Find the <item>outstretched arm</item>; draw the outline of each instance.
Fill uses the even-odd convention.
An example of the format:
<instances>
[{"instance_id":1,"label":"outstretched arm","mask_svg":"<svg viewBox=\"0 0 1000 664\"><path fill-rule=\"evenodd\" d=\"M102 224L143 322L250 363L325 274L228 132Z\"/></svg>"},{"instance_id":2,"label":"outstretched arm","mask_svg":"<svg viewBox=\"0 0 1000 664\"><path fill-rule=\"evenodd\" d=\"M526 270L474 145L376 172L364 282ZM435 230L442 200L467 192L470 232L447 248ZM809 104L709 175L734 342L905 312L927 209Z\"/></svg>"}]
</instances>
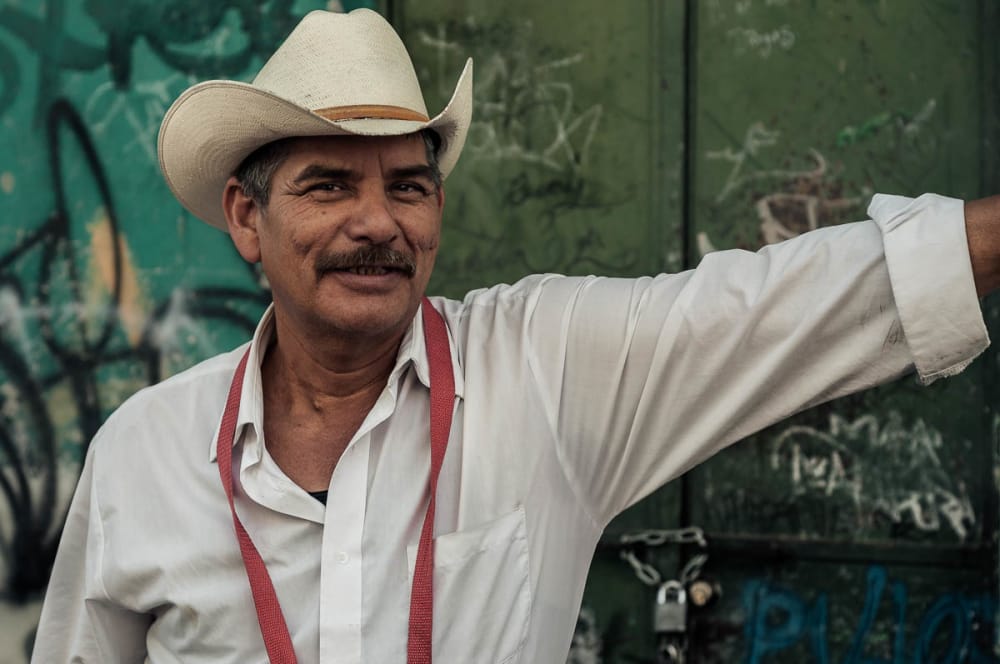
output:
<instances>
[{"instance_id":1,"label":"outstretched arm","mask_svg":"<svg viewBox=\"0 0 1000 664\"><path fill-rule=\"evenodd\" d=\"M633 502L729 444L808 406L885 382L915 368L924 382L958 373L988 345L977 293L1000 285L1000 247L992 249L967 235L964 202L928 194L917 199L877 195L868 210L873 222L825 227L754 253L734 250L709 253L694 271L633 280L553 278L538 283L538 292L529 297L528 348L559 445L559 454L579 492L594 501L590 508L594 521L604 523ZM977 235L1000 223L1000 200L972 205L971 223ZM976 258L982 277L974 279L970 247Z\"/></svg>"},{"instance_id":2,"label":"outstretched arm","mask_svg":"<svg viewBox=\"0 0 1000 664\"><path fill-rule=\"evenodd\" d=\"M973 272L977 293L981 297L1000 287L1000 195L968 202L965 206L966 229Z\"/></svg>"}]
</instances>

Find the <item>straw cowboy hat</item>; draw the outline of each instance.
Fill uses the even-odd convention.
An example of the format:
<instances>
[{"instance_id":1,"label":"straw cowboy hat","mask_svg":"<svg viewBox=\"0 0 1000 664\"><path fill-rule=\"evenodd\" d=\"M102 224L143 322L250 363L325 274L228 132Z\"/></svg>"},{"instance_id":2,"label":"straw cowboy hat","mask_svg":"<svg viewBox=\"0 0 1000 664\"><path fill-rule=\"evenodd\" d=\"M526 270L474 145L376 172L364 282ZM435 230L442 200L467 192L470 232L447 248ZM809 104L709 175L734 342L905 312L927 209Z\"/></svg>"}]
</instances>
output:
<instances>
[{"instance_id":1,"label":"straw cowboy hat","mask_svg":"<svg viewBox=\"0 0 1000 664\"><path fill-rule=\"evenodd\" d=\"M159 162L167 183L178 200L197 217L225 231L227 227L221 204L224 184L245 157L264 144L287 137L341 135L389 136L410 134L425 129L435 130L441 141L438 157L442 175L447 176L458 160L472 118L472 62L469 58L448 104L435 118L429 118L412 62L402 42L389 23L376 12L362 9L345 14L317 11L308 13L250 83L224 80L207 81L188 88L170 107L161 124L158 142Z\"/></svg>"}]
</instances>

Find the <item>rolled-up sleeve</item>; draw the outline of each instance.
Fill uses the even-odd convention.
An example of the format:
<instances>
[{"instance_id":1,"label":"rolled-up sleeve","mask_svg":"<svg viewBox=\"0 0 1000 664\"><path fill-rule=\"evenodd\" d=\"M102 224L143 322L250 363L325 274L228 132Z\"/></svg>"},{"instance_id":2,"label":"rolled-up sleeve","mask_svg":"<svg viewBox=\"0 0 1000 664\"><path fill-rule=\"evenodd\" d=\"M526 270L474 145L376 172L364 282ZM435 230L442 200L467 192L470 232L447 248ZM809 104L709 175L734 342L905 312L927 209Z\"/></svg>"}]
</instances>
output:
<instances>
[{"instance_id":1,"label":"rolled-up sleeve","mask_svg":"<svg viewBox=\"0 0 1000 664\"><path fill-rule=\"evenodd\" d=\"M961 372L989 343L976 292L965 230L963 201L930 194L914 199L897 196L875 195L867 212L879 226L884 237L885 257L898 314L920 380L925 383Z\"/></svg>"}]
</instances>

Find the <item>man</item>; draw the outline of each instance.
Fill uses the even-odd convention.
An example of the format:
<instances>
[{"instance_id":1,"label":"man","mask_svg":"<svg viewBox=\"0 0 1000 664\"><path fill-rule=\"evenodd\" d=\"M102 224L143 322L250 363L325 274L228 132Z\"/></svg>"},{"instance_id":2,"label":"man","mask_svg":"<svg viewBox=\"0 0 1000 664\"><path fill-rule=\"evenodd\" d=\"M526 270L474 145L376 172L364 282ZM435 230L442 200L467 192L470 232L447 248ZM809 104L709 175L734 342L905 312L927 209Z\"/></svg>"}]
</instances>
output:
<instances>
[{"instance_id":1,"label":"man","mask_svg":"<svg viewBox=\"0 0 1000 664\"><path fill-rule=\"evenodd\" d=\"M164 117L159 144L163 172L176 197L195 215L229 233L243 259L262 263L275 299L249 345L210 360L134 396L108 420L91 447L53 572L34 653L36 662L262 662L418 662L559 662L565 660L593 550L605 525L625 508L726 445L804 407L917 370L926 381L962 370L988 344L976 298L998 283L1000 200L876 197L869 222L823 229L754 254L724 251L707 256L696 271L634 280L540 276L471 294L462 302L422 299L436 255L445 196L441 181L455 166L471 117L471 68L467 66L445 111L429 120L408 54L390 26L373 11L344 14L311 13L249 84L218 81L193 86Z\"/></svg>"}]
</instances>

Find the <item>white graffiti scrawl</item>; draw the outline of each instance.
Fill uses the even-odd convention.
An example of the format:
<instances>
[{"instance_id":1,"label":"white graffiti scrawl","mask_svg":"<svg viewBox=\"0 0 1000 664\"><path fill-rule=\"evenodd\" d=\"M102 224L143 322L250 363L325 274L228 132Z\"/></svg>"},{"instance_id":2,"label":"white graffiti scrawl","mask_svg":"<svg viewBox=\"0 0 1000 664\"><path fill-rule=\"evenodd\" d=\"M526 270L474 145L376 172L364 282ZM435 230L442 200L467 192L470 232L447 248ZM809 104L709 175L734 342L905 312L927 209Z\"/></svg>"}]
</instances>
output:
<instances>
[{"instance_id":1,"label":"white graffiti scrawl","mask_svg":"<svg viewBox=\"0 0 1000 664\"><path fill-rule=\"evenodd\" d=\"M714 199L715 204L723 203L737 192L746 190L751 184L768 192L762 195L757 193L753 208L760 222L760 238L763 244L779 242L839 220L841 216L860 207L865 199L864 191L861 196L843 196L838 181L838 173L833 172L826 157L818 149L810 148L805 151L811 163L800 168L748 169L748 164L757 160L764 149L776 146L779 142L780 133L769 129L760 121L747 127L742 144L737 151L730 147L706 152L705 159L727 163L730 168L722 187ZM702 232L696 237L701 255L716 249L707 234ZM796 154L790 156L801 162L801 157Z\"/></svg>"},{"instance_id":2,"label":"white graffiti scrawl","mask_svg":"<svg viewBox=\"0 0 1000 664\"><path fill-rule=\"evenodd\" d=\"M603 106L595 103L580 109L567 70L585 62L583 51L546 58L530 47L531 25L512 26L508 37L513 43L507 48L494 50L477 56L476 106L477 110L466 144L467 153L480 160L510 160L539 165L551 171L576 173L583 170L603 113ZM431 49L439 71L438 81L450 80L442 75L447 63L459 53L473 52L483 30L470 18L454 35L449 34L447 26L439 25L434 31L423 29L417 34L420 42ZM525 42L522 49L517 42Z\"/></svg>"},{"instance_id":3,"label":"white graffiti scrawl","mask_svg":"<svg viewBox=\"0 0 1000 664\"><path fill-rule=\"evenodd\" d=\"M870 530L876 520L887 520L894 524L904 524L925 532L949 532L960 541L966 541L973 535L976 519L968 488L960 477L949 468L947 452L940 433L919 418L908 428L899 413L893 411L881 424L873 414L849 421L832 414L827 431L799 425L787 428L775 439L770 456L771 469L783 473L795 497L814 496L823 500L843 498L853 507L858 529Z\"/></svg>"}]
</instances>

